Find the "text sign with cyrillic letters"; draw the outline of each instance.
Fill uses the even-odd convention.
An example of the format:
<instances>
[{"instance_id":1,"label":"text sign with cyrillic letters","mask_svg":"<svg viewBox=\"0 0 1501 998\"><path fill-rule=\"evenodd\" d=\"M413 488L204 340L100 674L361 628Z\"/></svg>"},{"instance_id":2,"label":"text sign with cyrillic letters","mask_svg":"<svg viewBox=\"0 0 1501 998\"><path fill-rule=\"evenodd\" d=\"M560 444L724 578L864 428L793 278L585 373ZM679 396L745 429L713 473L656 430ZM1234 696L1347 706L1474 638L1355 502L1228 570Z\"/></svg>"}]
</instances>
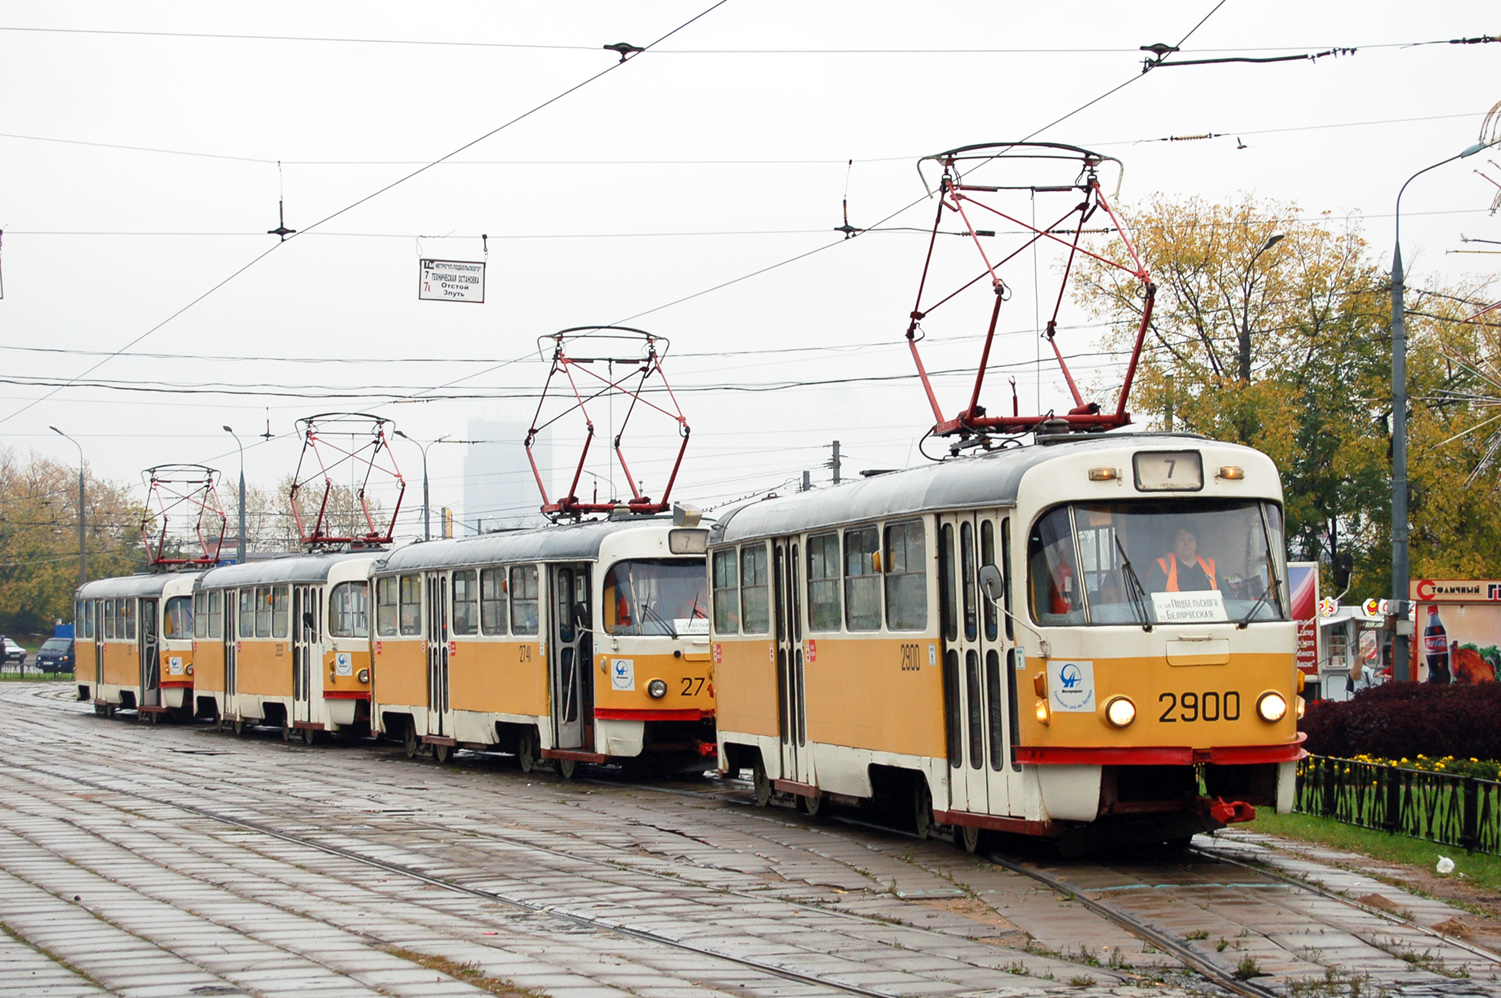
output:
<instances>
[{"instance_id":1,"label":"text sign with cyrillic letters","mask_svg":"<svg viewBox=\"0 0 1501 998\"><path fill-rule=\"evenodd\" d=\"M485 263L475 262L422 259L420 263L419 299L484 303Z\"/></svg>"}]
</instances>

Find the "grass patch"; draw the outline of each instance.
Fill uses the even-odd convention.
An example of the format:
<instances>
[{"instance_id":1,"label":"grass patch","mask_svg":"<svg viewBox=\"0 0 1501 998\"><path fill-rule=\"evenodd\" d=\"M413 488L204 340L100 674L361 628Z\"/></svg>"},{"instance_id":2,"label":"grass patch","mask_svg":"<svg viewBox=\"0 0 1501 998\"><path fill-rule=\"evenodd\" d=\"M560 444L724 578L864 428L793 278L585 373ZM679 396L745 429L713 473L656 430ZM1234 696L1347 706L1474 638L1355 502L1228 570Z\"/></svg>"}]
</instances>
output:
<instances>
[{"instance_id":1,"label":"grass patch","mask_svg":"<svg viewBox=\"0 0 1501 998\"><path fill-rule=\"evenodd\" d=\"M6 672L0 673L0 682L51 682L62 681L73 682L74 676L70 673L41 673L33 672L29 670L24 674L12 672Z\"/></svg>"},{"instance_id":2,"label":"grass patch","mask_svg":"<svg viewBox=\"0 0 1501 998\"><path fill-rule=\"evenodd\" d=\"M533 989L518 986L501 979L485 976L477 963L459 963L453 960L400 947L389 946L381 948L389 954L441 973L502 998L546 998L543 994Z\"/></svg>"},{"instance_id":3,"label":"grass patch","mask_svg":"<svg viewBox=\"0 0 1501 998\"><path fill-rule=\"evenodd\" d=\"M1501 892L1501 857L1477 853L1467 854L1460 848L1345 824L1332 819L1297 813L1281 815L1260 808L1255 821L1236 827L1317 843L1364 854L1383 861L1417 866L1433 874L1439 855L1449 856L1457 867L1446 879L1460 880L1461 873L1468 884Z\"/></svg>"}]
</instances>

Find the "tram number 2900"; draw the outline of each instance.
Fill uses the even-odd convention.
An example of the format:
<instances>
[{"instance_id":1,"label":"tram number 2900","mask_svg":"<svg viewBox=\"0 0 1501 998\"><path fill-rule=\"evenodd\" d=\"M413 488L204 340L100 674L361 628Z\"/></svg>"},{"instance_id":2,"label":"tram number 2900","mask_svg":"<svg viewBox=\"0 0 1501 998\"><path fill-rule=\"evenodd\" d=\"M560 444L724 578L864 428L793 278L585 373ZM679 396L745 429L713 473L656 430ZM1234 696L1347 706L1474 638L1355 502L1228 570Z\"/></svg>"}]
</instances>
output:
<instances>
[{"instance_id":1,"label":"tram number 2900","mask_svg":"<svg viewBox=\"0 0 1501 998\"><path fill-rule=\"evenodd\" d=\"M1235 691L1222 692L1211 691L1202 693L1186 692L1181 693L1165 692L1159 695L1159 702L1166 706L1158 721L1169 723L1203 721L1237 721L1241 714L1241 695Z\"/></svg>"}]
</instances>

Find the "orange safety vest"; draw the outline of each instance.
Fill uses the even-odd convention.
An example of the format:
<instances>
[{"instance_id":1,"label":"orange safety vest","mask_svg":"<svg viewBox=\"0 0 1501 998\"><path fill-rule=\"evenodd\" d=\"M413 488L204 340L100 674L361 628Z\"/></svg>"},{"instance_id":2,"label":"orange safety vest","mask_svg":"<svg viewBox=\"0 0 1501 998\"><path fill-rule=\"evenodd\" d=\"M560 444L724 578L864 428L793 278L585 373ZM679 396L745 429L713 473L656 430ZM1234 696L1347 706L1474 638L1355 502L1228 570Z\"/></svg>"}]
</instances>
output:
<instances>
[{"instance_id":1,"label":"orange safety vest","mask_svg":"<svg viewBox=\"0 0 1501 998\"><path fill-rule=\"evenodd\" d=\"M1179 592L1177 576L1177 557L1172 555L1157 559L1157 563L1167 576L1166 592ZM1211 589L1217 589L1215 569L1215 562L1202 556L1196 556L1199 565L1206 575Z\"/></svg>"}]
</instances>

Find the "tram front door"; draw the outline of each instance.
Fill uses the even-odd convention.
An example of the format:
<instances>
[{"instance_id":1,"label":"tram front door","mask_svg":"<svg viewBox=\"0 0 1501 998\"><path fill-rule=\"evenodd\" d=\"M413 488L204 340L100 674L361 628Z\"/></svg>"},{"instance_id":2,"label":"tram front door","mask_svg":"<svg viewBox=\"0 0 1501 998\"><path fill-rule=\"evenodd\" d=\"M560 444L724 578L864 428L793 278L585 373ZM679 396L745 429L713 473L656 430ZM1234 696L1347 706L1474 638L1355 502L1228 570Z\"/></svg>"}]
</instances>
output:
<instances>
[{"instance_id":1,"label":"tram front door","mask_svg":"<svg viewBox=\"0 0 1501 998\"><path fill-rule=\"evenodd\" d=\"M589 574L587 565L561 565L551 567L550 591L551 595L548 616L551 697L554 731L554 745L557 749L594 751L592 648L592 637L589 627Z\"/></svg>"},{"instance_id":2,"label":"tram front door","mask_svg":"<svg viewBox=\"0 0 1501 998\"><path fill-rule=\"evenodd\" d=\"M224 687L221 717L237 719L239 715L236 695L237 691L237 598L235 589L223 592L223 630L222 634L224 663Z\"/></svg>"},{"instance_id":3,"label":"tram front door","mask_svg":"<svg viewBox=\"0 0 1501 998\"><path fill-rule=\"evenodd\" d=\"M941 636L943 641L943 677L950 793L949 810L981 814L1010 815L1010 773L1011 678L1008 662L1007 624L1001 611L981 590L978 576L981 565L1005 566L1007 520L992 511L945 514L939 517L939 553Z\"/></svg>"},{"instance_id":4,"label":"tram front door","mask_svg":"<svg viewBox=\"0 0 1501 998\"><path fill-rule=\"evenodd\" d=\"M426 632L428 675L428 707L427 734L448 738L453 737L452 707L450 697L448 607L448 577L446 573L435 573L427 577L427 602L428 616Z\"/></svg>"},{"instance_id":5,"label":"tram front door","mask_svg":"<svg viewBox=\"0 0 1501 998\"><path fill-rule=\"evenodd\" d=\"M320 600L318 588L308 585L295 585L292 590L292 640L293 702L292 721L294 726L299 722L313 722L313 691L315 682L321 683L319 661L321 654Z\"/></svg>"},{"instance_id":6,"label":"tram front door","mask_svg":"<svg viewBox=\"0 0 1501 998\"><path fill-rule=\"evenodd\" d=\"M776 615L779 731L782 760L782 779L805 784L813 782L811 758L807 750L807 733L805 695L804 658L799 572L799 545L794 539L775 542L773 574L776 589L775 608Z\"/></svg>"},{"instance_id":7,"label":"tram front door","mask_svg":"<svg viewBox=\"0 0 1501 998\"><path fill-rule=\"evenodd\" d=\"M151 599L141 599L137 608L139 616L138 653L140 692L139 706L161 706L160 677L160 661L157 636L157 623L158 601Z\"/></svg>"}]
</instances>

